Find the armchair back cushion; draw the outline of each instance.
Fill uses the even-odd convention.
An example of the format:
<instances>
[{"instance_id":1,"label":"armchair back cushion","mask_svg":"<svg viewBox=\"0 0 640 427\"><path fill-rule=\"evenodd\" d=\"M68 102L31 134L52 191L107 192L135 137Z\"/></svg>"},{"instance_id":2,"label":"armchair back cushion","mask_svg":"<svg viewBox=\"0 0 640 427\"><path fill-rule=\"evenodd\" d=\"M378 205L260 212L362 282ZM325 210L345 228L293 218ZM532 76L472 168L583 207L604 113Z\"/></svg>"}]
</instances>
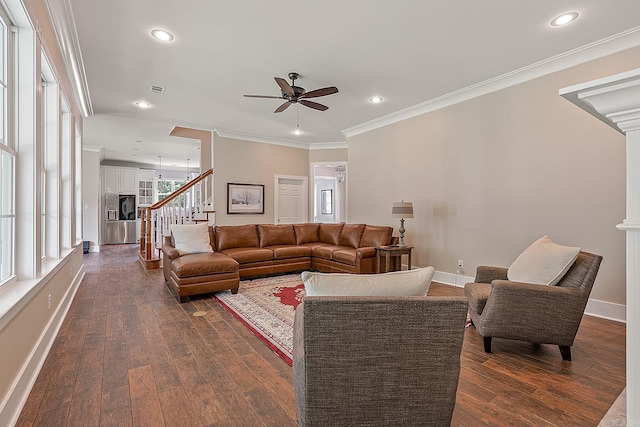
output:
<instances>
[{"instance_id":1,"label":"armchair back cushion","mask_svg":"<svg viewBox=\"0 0 640 427\"><path fill-rule=\"evenodd\" d=\"M215 233L216 247L218 251L220 251L231 248L254 247L259 247L259 241L256 224L249 224L251 225L227 226L215 226Z\"/></svg>"},{"instance_id":2,"label":"armchair back cushion","mask_svg":"<svg viewBox=\"0 0 640 427\"><path fill-rule=\"evenodd\" d=\"M306 271L301 274L307 296L426 296L435 271L433 266L423 268L379 274L367 274L323 273Z\"/></svg>"},{"instance_id":3,"label":"armchair back cushion","mask_svg":"<svg viewBox=\"0 0 640 427\"><path fill-rule=\"evenodd\" d=\"M523 252L519 255L509 268L507 274L508 280L518 282L546 285L555 285L559 282L575 261L581 248L577 247L562 246L553 242L548 236L544 236L533 243Z\"/></svg>"}]
</instances>

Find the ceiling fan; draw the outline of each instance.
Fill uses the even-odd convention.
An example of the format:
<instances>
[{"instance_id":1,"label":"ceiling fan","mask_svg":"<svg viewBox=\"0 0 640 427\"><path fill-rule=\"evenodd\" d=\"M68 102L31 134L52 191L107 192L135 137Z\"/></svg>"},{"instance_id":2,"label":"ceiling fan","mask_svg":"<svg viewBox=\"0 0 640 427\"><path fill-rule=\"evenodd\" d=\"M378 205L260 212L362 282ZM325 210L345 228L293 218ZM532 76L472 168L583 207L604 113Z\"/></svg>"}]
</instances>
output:
<instances>
[{"instance_id":1,"label":"ceiling fan","mask_svg":"<svg viewBox=\"0 0 640 427\"><path fill-rule=\"evenodd\" d=\"M286 101L275 110L274 113L279 113L285 110L291 105L295 103L299 103L307 107L322 111L326 111L329 107L316 102L307 100L307 98L315 98L332 94L337 93L338 89L335 86L318 89L308 92L303 88L295 85L295 80L299 77L298 73L292 72L287 75L292 80L290 85L285 79L278 77L273 77L281 90L281 96L249 95L243 95L246 97L275 99L285 99Z\"/></svg>"}]
</instances>

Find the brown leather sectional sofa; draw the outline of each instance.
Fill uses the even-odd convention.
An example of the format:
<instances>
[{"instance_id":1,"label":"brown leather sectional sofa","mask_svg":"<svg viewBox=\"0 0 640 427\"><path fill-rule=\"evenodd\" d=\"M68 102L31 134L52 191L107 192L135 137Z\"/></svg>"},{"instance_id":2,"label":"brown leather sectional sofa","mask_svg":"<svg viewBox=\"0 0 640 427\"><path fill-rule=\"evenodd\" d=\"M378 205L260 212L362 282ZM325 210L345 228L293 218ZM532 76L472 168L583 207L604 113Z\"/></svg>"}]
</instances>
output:
<instances>
[{"instance_id":1,"label":"brown leather sectional sofa","mask_svg":"<svg viewBox=\"0 0 640 427\"><path fill-rule=\"evenodd\" d=\"M181 302L185 302L187 296L230 289L233 293L237 292L240 279L310 270L326 272L372 273L376 271L376 247L391 244L393 227L356 224L303 223L299 224L255 224L235 226L220 226L210 227L210 241L214 252L180 255L171 242L171 238L166 238L163 247L163 273L168 286Z\"/></svg>"}]
</instances>

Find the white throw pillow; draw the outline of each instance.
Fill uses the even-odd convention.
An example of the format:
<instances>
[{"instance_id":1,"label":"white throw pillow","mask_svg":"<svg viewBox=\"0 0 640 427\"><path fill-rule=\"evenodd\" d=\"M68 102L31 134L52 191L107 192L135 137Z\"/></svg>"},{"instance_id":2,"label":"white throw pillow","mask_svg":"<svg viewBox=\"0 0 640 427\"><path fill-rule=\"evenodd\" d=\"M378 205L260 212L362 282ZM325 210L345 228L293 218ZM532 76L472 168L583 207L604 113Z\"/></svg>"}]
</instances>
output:
<instances>
[{"instance_id":1,"label":"white throw pillow","mask_svg":"<svg viewBox=\"0 0 640 427\"><path fill-rule=\"evenodd\" d=\"M507 276L510 281L547 285L556 285L574 263L581 249L580 247L572 247L564 246L554 243L548 236L544 236L536 241L517 257L508 269Z\"/></svg>"},{"instance_id":2,"label":"white throw pillow","mask_svg":"<svg viewBox=\"0 0 640 427\"><path fill-rule=\"evenodd\" d=\"M423 268L378 274L323 273L306 271L301 274L307 296L425 296L428 290L435 271L433 266Z\"/></svg>"},{"instance_id":3,"label":"white throw pillow","mask_svg":"<svg viewBox=\"0 0 640 427\"><path fill-rule=\"evenodd\" d=\"M175 247L181 255L192 253L201 253L214 252L210 244L209 226L206 222L201 224L190 224L184 225L172 224L171 229L175 243Z\"/></svg>"}]
</instances>

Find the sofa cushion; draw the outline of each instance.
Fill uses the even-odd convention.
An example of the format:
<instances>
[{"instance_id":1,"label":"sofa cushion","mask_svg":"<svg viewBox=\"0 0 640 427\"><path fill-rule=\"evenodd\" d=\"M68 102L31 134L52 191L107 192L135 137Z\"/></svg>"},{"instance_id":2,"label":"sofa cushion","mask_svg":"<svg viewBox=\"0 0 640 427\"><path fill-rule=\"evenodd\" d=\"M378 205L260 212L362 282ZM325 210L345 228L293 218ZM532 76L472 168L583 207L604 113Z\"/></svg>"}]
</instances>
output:
<instances>
[{"instance_id":1,"label":"sofa cushion","mask_svg":"<svg viewBox=\"0 0 640 427\"><path fill-rule=\"evenodd\" d=\"M575 261L581 249L578 247L563 246L555 243L547 236L543 236L532 244L519 255L509 268L507 272L507 276L510 281L547 285L555 285L559 282Z\"/></svg>"},{"instance_id":2,"label":"sofa cushion","mask_svg":"<svg viewBox=\"0 0 640 427\"><path fill-rule=\"evenodd\" d=\"M306 271L302 273L302 279L305 286L306 296L426 296L435 271L434 266L416 269L379 274L354 274L310 272Z\"/></svg>"},{"instance_id":3,"label":"sofa cushion","mask_svg":"<svg viewBox=\"0 0 640 427\"><path fill-rule=\"evenodd\" d=\"M386 226L379 226L365 225L360 242L359 247L377 247L391 244L393 228Z\"/></svg>"},{"instance_id":4,"label":"sofa cushion","mask_svg":"<svg viewBox=\"0 0 640 427\"><path fill-rule=\"evenodd\" d=\"M356 265L357 254L357 250L354 248L340 248L332 252L332 260L338 262L354 266Z\"/></svg>"},{"instance_id":5,"label":"sofa cushion","mask_svg":"<svg viewBox=\"0 0 640 427\"><path fill-rule=\"evenodd\" d=\"M216 247L218 251L220 251L231 248L254 247L259 247L259 240L256 224L249 224L251 225L227 226L215 226L215 233Z\"/></svg>"},{"instance_id":6,"label":"sofa cushion","mask_svg":"<svg viewBox=\"0 0 640 427\"><path fill-rule=\"evenodd\" d=\"M224 254L232 258L241 264L262 261L269 261L273 259L274 255L273 251L269 249L253 247L249 248L245 247L239 248L231 248L220 251Z\"/></svg>"},{"instance_id":7,"label":"sofa cushion","mask_svg":"<svg viewBox=\"0 0 640 427\"><path fill-rule=\"evenodd\" d=\"M238 272L239 269L238 262L223 254L218 252L214 253L201 253L184 255L179 258L172 261L171 265L171 269L177 276L181 278L206 275L221 273L229 273Z\"/></svg>"},{"instance_id":8,"label":"sofa cushion","mask_svg":"<svg viewBox=\"0 0 640 427\"><path fill-rule=\"evenodd\" d=\"M273 251L274 255L274 259L283 259L305 257L311 257L312 252L311 248L307 246L287 245L278 245L276 246L270 246L267 248Z\"/></svg>"},{"instance_id":9,"label":"sofa cushion","mask_svg":"<svg viewBox=\"0 0 640 427\"><path fill-rule=\"evenodd\" d=\"M342 229L339 239L339 246L349 246L354 248L358 248L360 243L361 238L366 224L345 224Z\"/></svg>"},{"instance_id":10,"label":"sofa cushion","mask_svg":"<svg viewBox=\"0 0 640 427\"><path fill-rule=\"evenodd\" d=\"M320 244L322 245L312 246L312 257L316 258L320 258L330 260L332 260L334 252L341 250L348 250L353 249L355 252L355 249L349 247L329 245L330 244Z\"/></svg>"},{"instance_id":11,"label":"sofa cushion","mask_svg":"<svg viewBox=\"0 0 640 427\"><path fill-rule=\"evenodd\" d=\"M330 223L321 223L319 227L319 241L324 243L328 243L332 245L338 246L339 244L340 234L344 225L343 223L336 224Z\"/></svg>"},{"instance_id":12,"label":"sofa cushion","mask_svg":"<svg viewBox=\"0 0 640 427\"><path fill-rule=\"evenodd\" d=\"M300 245L302 244L319 242L319 223L304 223L302 224L294 224L294 229L296 240L296 244Z\"/></svg>"},{"instance_id":13,"label":"sofa cushion","mask_svg":"<svg viewBox=\"0 0 640 427\"><path fill-rule=\"evenodd\" d=\"M296 241L293 226L292 224L258 224L258 232L260 243L260 247L264 247L278 245L295 245Z\"/></svg>"},{"instance_id":14,"label":"sofa cushion","mask_svg":"<svg viewBox=\"0 0 640 427\"><path fill-rule=\"evenodd\" d=\"M186 224L182 225L178 224L173 224L171 227L171 232L175 243L174 246L181 256L182 255L194 253L204 253L213 252L210 242L209 226L205 223L200 224Z\"/></svg>"}]
</instances>

